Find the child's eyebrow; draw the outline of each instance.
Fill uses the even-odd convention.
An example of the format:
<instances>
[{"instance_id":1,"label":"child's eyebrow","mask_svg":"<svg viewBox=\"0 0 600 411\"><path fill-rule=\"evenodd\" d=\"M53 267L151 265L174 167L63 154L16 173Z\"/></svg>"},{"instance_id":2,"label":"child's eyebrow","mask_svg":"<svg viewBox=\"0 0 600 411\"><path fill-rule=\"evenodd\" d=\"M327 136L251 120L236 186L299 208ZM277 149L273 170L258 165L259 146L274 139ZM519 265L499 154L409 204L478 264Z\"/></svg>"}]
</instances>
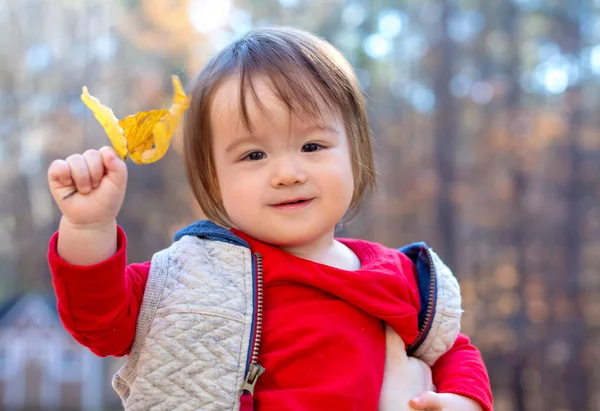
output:
<instances>
[{"instance_id":1,"label":"child's eyebrow","mask_svg":"<svg viewBox=\"0 0 600 411\"><path fill-rule=\"evenodd\" d=\"M256 137L254 136L245 136L234 141L226 148L225 153L229 153L237 149L238 147L251 142L256 141Z\"/></svg>"},{"instance_id":2,"label":"child's eyebrow","mask_svg":"<svg viewBox=\"0 0 600 411\"><path fill-rule=\"evenodd\" d=\"M307 126L299 130L300 134L306 135L315 131L322 131L334 134L340 134L339 130L335 128L325 124L319 124L310 124Z\"/></svg>"}]
</instances>

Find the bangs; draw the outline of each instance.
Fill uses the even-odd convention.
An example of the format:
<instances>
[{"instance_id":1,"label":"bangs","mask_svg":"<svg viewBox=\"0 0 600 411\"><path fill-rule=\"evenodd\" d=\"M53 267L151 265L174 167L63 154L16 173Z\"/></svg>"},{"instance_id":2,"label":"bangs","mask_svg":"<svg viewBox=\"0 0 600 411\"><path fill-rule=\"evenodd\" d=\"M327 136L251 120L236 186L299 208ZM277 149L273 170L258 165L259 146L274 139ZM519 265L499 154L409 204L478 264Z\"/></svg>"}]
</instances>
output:
<instances>
[{"instance_id":1,"label":"bangs","mask_svg":"<svg viewBox=\"0 0 600 411\"><path fill-rule=\"evenodd\" d=\"M248 132L252 133L253 129L248 111L248 98L252 99L261 114L268 118L269 114L257 93L255 87L255 82L259 77L275 97L283 103L291 113L304 120L322 119L324 108L330 114L339 113L339 107L320 83L313 77L295 68L295 72L274 67L258 67L252 70L242 67L239 74L239 110L242 123Z\"/></svg>"},{"instance_id":2,"label":"bangs","mask_svg":"<svg viewBox=\"0 0 600 411\"><path fill-rule=\"evenodd\" d=\"M264 79L268 88L288 109L292 113L303 119L322 119L324 109L333 115L343 115L348 107L348 101L347 85L340 84L343 76L336 76L336 64L323 58L324 53L318 49L300 48L299 42L285 41L279 36L270 36L266 32L261 35L248 37L239 43L233 51L237 66L235 71L239 80L239 104L241 121L248 132L252 132L252 126L248 110L248 98L252 98L261 113L268 118L268 113L257 94L254 84L257 78ZM319 52L319 58L315 57Z\"/></svg>"}]
</instances>

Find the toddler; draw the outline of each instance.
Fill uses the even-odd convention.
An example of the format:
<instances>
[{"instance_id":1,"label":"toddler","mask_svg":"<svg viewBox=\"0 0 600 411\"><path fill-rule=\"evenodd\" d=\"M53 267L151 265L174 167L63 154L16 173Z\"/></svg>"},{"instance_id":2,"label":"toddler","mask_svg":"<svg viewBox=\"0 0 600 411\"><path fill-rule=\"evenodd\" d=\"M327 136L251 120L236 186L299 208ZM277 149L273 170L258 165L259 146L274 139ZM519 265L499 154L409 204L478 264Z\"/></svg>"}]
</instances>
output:
<instances>
[{"instance_id":1,"label":"toddler","mask_svg":"<svg viewBox=\"0 0 600 411\"><path fill-rule=\"evenodd\" d=\"M334 238L335 226L354 209L375 183L371 136L364 99L352 68L336 49L318 37L296 29L276 28L254 30L219 52L199 74L191 89L191 102L183 123L185 167L192 190L207 218L178 231L171 246L155 254L150 262L126 264L127 235L115 222L126 192L127 167L108 146L54 161L48 170L49 188L63 215L49 246L49 260L62 323L75 339L100 356L128 356L126 363L112 379L126 410L247 410L255 408L266 410L492 410L489 380L480 353L459 330L461 309L458 284L450 271L427 245L417 242L397 251L365 240ZM395 363L408 354L430 366L437 393L429 392L407 403L400 394L417 383L426 389L428 383Z\"/></svg>"}]
</instances>

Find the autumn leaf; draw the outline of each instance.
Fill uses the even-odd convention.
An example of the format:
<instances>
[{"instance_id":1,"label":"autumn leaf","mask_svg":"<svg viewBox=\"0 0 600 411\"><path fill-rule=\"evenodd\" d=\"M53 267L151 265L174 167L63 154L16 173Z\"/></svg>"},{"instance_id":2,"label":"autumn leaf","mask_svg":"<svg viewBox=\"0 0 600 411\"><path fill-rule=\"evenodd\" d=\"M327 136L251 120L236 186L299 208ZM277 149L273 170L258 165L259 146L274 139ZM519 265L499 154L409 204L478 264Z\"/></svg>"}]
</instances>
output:
<instances>
[{"instance_id":1,"label":"autumn leaf","mask_svg":"<svg viewBox=\"0 0 600 411\"><path fill-rule=\"evenodd\" d=\"M165 155L169 147L169 143L182 115L189 106L190 98L186 95L178 76L172 76L172 82L174 90L172 107L168 110L154 110L136 113L119 121L110 108L101 104L98 99L89 94L87 87L83 86L82 100L93 113L106 132L117 154L124 160L128 157L137 164L146 164L156 162Z\"/></svg>"}]
</instances>

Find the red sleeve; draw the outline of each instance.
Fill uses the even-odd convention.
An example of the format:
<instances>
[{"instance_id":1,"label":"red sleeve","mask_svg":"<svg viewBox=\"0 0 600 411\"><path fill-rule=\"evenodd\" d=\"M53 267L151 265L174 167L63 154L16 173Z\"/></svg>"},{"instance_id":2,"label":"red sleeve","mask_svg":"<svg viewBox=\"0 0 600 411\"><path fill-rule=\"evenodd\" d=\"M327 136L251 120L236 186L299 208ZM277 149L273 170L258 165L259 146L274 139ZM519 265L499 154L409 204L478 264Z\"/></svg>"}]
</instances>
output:
<instances>
[{"instance_id":1,"label":"red sleeve","mask_svg":"<svg viewBox=\"0 0 600 411\"><path fill-rule=\"evenodd\" d=\"M490 383L487 371L479 350L471 344L469 338L465 335L459 334L455 343L451 349L440 357L432 367L432 371L433 381L439 393L451 393L460 395L471 398L479 402L485 411L493 411L493 403Z\"/></svg>"},{"instance_id":2,"label":"red sleeve","mask_svg":"<svg viewBox=\"0 0 600 411\"><path fill-rule=\"evenodd\" d=\"M49 242L48 259L57 301L58 312L65 329L80 343L99 356L123 356L129 353L134 338L137 318L141 305L147 279L149 274L150 262L127 265L126 258L126 237L124 231L118 226L117 237L117 253L105 261L89 266L71 265L61 258L56 251L58 232L53 235Z\"/></svg>"}]
</instances>

